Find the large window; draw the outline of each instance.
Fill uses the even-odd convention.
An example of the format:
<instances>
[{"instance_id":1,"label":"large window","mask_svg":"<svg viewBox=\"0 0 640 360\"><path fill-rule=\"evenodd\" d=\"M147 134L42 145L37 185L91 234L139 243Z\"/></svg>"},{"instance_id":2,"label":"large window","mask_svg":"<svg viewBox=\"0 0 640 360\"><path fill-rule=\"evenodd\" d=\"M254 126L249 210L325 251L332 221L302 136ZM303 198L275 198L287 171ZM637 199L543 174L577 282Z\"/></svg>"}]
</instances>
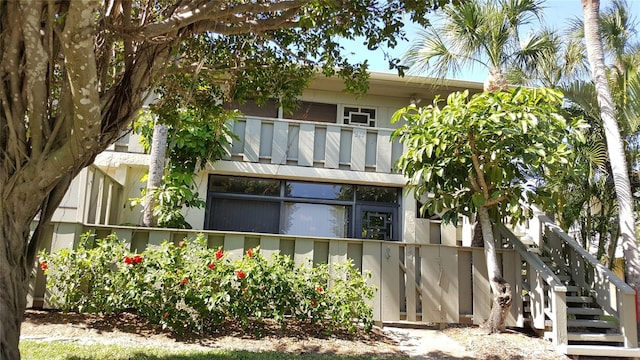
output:
<instances>
[{"instance_id":1,"label":"large window","mask_svg":"<svg viewBox=\"0 0 640 360\"><path fill-rule=\"evenodd\" d=\"M217 230L286 234L304 236L335 237L346 238L350 237L383 240L399 240L398 215L400 188L319 183L210 175L207 200L206 229Z\"/></svg>"}]
</instances>

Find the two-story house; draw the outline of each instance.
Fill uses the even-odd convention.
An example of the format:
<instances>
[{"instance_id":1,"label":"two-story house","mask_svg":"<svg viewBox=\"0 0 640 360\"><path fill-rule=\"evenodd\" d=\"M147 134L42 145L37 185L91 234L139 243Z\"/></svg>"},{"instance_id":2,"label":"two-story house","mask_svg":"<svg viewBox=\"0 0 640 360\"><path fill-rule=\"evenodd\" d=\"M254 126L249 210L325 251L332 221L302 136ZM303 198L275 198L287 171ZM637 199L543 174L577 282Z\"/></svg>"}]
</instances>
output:
<instances>
[{"instance_id":1,"label":"two-story house","mask_svg":"<svg viewBox=\"0 0 640 360\"><path fill-rule=\"evenodd\" d=\"M442 224L436 214L420 214L418 202L406 187L406 179L393 168L404 147L390 137L396 126L389 121L396 110L412 103L425 105L452 92L468 89L472 93L483 91L481 82L443 81L419 77L400 78L391 74L372 72L368 94L359 97L345 93L340 79L317 77L300 97L300 107L288 115L273 102L259 108L250 102L239 107L245 116L231 124L238 139L230 146L228 158L210 163L197 176L198 192L206 197L206 207L185 209L185 217L194 230L149 228L141 227L141 208L130 208L128 198L140 197L141 179L148 167L148 158L135 135L124 136L76 178L52 220L46 250L75 246L80 233L90 231L101 237L114 232L137 252L166 240L175 242L202 232L212 247L222 246L234 257L240 257L249 248L260 246L261 252L291 255L296 262L333 263L351 259L359 269L372 273L369 282L378 288L373 303L376 322L414 321L444 323L484 322L491 310L491 295L483 249L471 247L470 224L464 219L458 227ZM513 231L497 223L495 230L502 273L516 295L507 322L510 326L530 326L559 346L565 353L616 356L638 356L634 291L599 263L543 214L535 213L531 222ZM46 289L41 272L36 274L30 299L31 306L42 306L46 301Z\"/></svg>"}]
</instances>

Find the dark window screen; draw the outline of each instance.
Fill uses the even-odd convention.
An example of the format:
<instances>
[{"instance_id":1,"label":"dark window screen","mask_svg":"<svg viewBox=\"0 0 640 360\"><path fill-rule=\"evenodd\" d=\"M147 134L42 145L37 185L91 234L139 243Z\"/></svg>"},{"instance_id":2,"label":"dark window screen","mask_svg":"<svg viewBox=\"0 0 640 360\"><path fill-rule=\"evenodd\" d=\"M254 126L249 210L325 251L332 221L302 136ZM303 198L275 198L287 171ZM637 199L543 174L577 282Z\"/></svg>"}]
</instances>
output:
<instances>
[{"instance_id":1,"label":"dark window screen","mask_svg":"<svg viewBox=\"0 0 640 360\"><path fill-rule=\"evenodd\" d=\"M285 114L284 119L290 119L312 121L321 122L336 123L337 105L333 104L329 104L303 101L299 103L300 107L296 109L290 114Z\"/></svg>"},{"instance_id":2,"label":"dark window screen","mask_svg":"<svg viewBox=\"0 0 640 360\"><path fill-rule=\"evenodd\" d=\"M272 118L278 118L278 108L276 100L268 100L266 103L259 105L252 100L249 100L242 104L234 103L228 103L224 106L228 109L235 109L239 110L243 114L247 116L252 116Z\"/></svg>"},{"instance_id":3,"label":"dark window screen","mask_svg":"<svg viewBox=\"0 0 640 360\"><path fill-rule=\"evenodd\" d=\"M217 198L212 200L211 208L212 212L209 225L209 230L238 231L268 233L279 233L280 203L278 202L251 200L223 199Z\"/></svg>"}]
</instances>

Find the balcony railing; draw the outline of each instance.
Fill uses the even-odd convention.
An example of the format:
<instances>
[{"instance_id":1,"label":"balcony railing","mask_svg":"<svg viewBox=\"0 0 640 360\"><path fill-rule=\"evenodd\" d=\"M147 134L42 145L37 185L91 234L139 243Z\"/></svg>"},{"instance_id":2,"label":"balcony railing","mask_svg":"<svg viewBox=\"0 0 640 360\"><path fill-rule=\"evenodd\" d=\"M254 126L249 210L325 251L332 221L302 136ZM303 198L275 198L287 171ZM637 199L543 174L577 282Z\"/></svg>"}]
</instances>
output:
<instances>
[{"instance_id":1,"label":"balcony railing","mask_svg":"<svg viewBox=\"0 0 640 360\"><path fill-rule=\"evenodd\" d=\"M390 140L393 129L372 128L325 123L251 117L240 119L232 124L234 133L240 138L231 145L231 159L252 162L259 162L283 165L283 164L310 167L320 167L332 169L343 169L359 171L370 171L382 173L391 173L394 163L401 154L403 149L401 144Z\"/></svg>"},{"instance_id":2,"label":"balcony railing","mask_svg":"<svg viewBox=\"0 0 640 360\"><path fill-rule=\"evenodd\" d=\"M386 173L392 173L393 165L403 151L402 143L390 141L393 129L364 127L327 123L253 117L244 117L228 124L239 138L230 145L230 155L226 160L283 165L288 165ZM110 147L110 150L139 153L143 152L137 135L127 134Z\"/></svg>"}]
</instances>

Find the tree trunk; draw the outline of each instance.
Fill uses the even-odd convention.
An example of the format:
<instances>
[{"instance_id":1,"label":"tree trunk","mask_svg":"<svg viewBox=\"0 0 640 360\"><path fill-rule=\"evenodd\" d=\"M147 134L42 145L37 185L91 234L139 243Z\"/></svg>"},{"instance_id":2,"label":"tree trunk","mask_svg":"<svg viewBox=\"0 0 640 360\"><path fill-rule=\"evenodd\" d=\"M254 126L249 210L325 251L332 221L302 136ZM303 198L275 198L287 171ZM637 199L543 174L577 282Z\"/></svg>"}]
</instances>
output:
<instances>
[{"instance_id":1,"label":"tree trunk","mask_svg":"<svg viewBox=\"0 0 640 360\"><path fill-rule=\"evenodd\" d=\"M478 210L478 216L482 231L484 242L484 250L487 263L488 276L493 294L493 305L490 317L487 323L490 333L497 333L505 330L505 322L511 306L512 300L512 295L510 286L502 277L496 254L492 226L487 208L481 206Z\"/></svg>"},{"instance_id":2,"label":"tree trunk","mask_svg":"<svg viewBox=\"0 0 640 360\"><path fill-rule=\"evenodd\" d=\"M484 243L482 231L482 227L479 220L477 219L475 223L474 224L472 235L471 247L484 247ZM476 218L478 218L478 215L476 213Z\"/></svg>"},{"instance_id":3,"label":"tree trunk","mask_svg":"<svg viewBox=\"0 0 640 360\"><path fill-rule=\"evenodd\" d=\"M143 223L145 226L152 227L157 225L157 220L153 213L153 209L155 206L155 192L161 184L164 171L164 166L167 142L168 130L168 125L160 123L156 120L154 127L152 145L150 150L149 167L143 214Z\"/></svg>"},{"instance_id":4,"label":"tree trunk","mask_svg":"<svg viewBox=\"0 0 640 360\"><path fill-rule=\"evenodd\" d=\"M26 305L26 297L28 289L28 275L26 259L19 245L26 244L23 238L15 239L20 236L19 231L14 228L11 223L7 221L7 216L3 215L1 222L0 235L9 246L0 246L0 359L21 359L18 347L21 326Z\"/></svg>"},{"instance_id":5,"label":"tree trunk","mask_svg":"<svg viewBox=\"0 0 640 360\"><path fill-rule=\"evenodd\" d=\"M582 0L586 49L592 73L605 134L615 187L618 204L618 212L620 227L620 242L622 246L626 264L625 269L626 280L634 289L637 294L640 289L640 257L635 232L635 224L632 201L632 195L624 149L624 144L617 124L614 105L605 68L603 48L598 17L599 13L599 0Z\"/></svg>"}]
</instances>

